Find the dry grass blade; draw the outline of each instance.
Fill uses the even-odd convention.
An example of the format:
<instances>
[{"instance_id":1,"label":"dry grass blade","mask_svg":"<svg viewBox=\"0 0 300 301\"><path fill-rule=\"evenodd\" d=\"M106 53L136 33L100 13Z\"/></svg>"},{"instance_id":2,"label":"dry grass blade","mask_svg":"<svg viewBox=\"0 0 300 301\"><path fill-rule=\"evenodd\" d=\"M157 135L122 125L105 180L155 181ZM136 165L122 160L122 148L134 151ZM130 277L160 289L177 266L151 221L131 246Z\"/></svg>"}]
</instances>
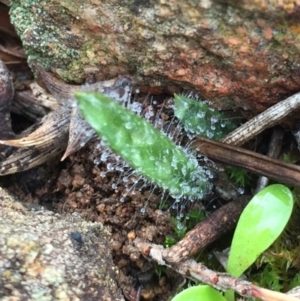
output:
<instances>
[{"instance_id":1,"label":"dry grass blade","mask_svg":"<svg viewBox=\"0 0 300 301\"><path fill-rule=\"evenodd\" d=\"M37 104L35 99L31 92L27 90L23 90L25 91L16 91L14 99L11 110L15 114L23 116L34 122L36 122L40 121L42 117L46 115L49 112L45 108Z\"/></svg>"},{"instance_id":2,"label":"dry grass blade","mask_svg":"<svg viewBox=\"0 0 300 301\"><path fill-rule=\"evenodd\" d=\"M60 147L50 148L31 149L25 150L21 148L17 150L9 157L4 160L6 161L0 162L0 176L11 174L18 172L27 170L44 163L62 152L66 147L66 142L62 143Z\"/></svg>"},{"instance_id":3,"label":"dry grass blade","mask_svg":"<svg viewBox=\"0 0 300 301\"><path fill-rule=\"evenodd\" d=\"M35 67L39 72L42 78L42 79L50 93L60 102L67 100L75 99L73 94L78 91L93 91L104 92L104 88L111 87L116 83L117 78L109 80L88 85L80 85L76 86L67 84L57 79L49 73L40 67L35 64Z\"/></svg>"},{"instance_id":4,"label":"dry grass blade","mask_svg":"<svg viewBox=\"0 0 300 301\"><path fill-rule=\"evenodd\" d=\"M97 135L93 129L91 127L81 116L81 114L78 107L74 107L72 111L69 128L69 139L67 148L60 161L64 161L68 156L82 148L82 145L85 145L88 141L92 139L92 137L97 137Z\"/></svg>"},{"instance_id":5,"label":"dry grass blade","mask_svg":"<svg viewBox=\"0 0 300 301\"><path fill-rule=\"evenodd\" d=\"M269 145L269 149L267 155L268 157L272 158L277 159L280 153L282 146L282 141L284 134L284 133L283 129L278 128L274 127L273 131ZM260 176L257 183L256 190L255 188L255 193L257 193L268 185L269 181L269 179L268 178L264 176Z\"/></svg>"},{"instance_id":6,"label":"dry grass blade","mask_svg":"<svg viewBox=\"0 0 300 301\"><path fill-rule=\"evenodd\" d=\"M44 83L51 94L56 98L58 102L62 102L65 100L74 98L74 93L79 90L75 86L69 85L57 79L49 73L40 67L36 65L33 66L37 69L41 76ZM80 90L80 86L78 86L79 88Z\"/></svg>"},{"instance_id":7,"label":"dry grass blade","mask_svg":"<svg viewBox=\"0 0 300 301\"><path fill-rule=\"evenodd\" d=\"M300 107L300 93L297 93L292 96L276 104L250 120L232 132L220 141L231 145L241 145L247 141L255 137L264 130L273 126L279 123L279 121Z\"/></svg>"}]
</instances>

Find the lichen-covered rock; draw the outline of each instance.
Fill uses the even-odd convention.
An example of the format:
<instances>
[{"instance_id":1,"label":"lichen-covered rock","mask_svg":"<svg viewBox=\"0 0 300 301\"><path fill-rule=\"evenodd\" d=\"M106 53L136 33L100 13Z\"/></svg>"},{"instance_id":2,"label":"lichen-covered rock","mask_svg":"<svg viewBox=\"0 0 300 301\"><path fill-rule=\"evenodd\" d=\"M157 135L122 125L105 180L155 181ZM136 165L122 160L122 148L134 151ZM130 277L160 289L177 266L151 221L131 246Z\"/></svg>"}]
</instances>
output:
<instances>
[{"instance_id":1,"label":"lichen-covered rock","mask_svg":"<svg viewBox=\"0 0 300 301\"><path fill-rule=\"evenodd\" d=\"M110 234L101 224L84 221L79 216L69 215L61 215L43 210L28 211L21 203L15 201L7 192L0 188L0 299L4 301L12 300L16 301L35 300L41 301L62 300L84 300L119 301L124 300L121 292L117 285L118 270L112 262L109 243Z\"/></svg>"},{"instance_id":2,"label":"lichen-covered rock","mask_svg":"<svg viewBox=\"0 0 300 301\"><path fill-rule=\"evenodd\" d=\"M225 1L216 0L194 1L177 0L171 1L132 1L66 0L62 1L14 0L11 4L11 19L21 38L30 62L34 61L55 73L64 80L79 82L93 78L99 81L113 78L119 75L131 75L142 88L151 88L149 92L159 92L165 90L173 92L183 89L197 91L204 98L213 100L218 107L227 108L241 107L249 112L252 116L299 90L300 86L300 63L299 52L300 44L299 1L275 1L271 0Z\"/></svg>"}]
</instances>

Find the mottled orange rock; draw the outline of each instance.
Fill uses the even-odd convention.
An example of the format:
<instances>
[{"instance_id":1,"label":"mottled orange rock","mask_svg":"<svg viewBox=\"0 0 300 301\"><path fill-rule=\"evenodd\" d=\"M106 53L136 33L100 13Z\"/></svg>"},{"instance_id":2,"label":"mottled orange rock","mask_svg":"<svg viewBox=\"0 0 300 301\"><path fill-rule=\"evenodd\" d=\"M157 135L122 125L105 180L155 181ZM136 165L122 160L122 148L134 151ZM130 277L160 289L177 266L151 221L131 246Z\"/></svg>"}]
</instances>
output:
<instances>
[{"instance_id":1,"label":"mottled orange rock","mask_svg":"<svg viewBox=\"0 0 300 301\"><path fill-rule=\"evenodd\" d=\"M245 115L252 116L299 90L300 86L300 58L299 54L300 42L300 1L222 1L213 0L191 1L178 0L168 1L100 1L96 0L84 1L75 0L53 1L39 1L19 0L13 2L11 9L11 18L22 40L30 62L34 61L51 70L66 81L83 82L87 79L102 80L110 79L120 75L131 75L142 89L156 93L162 92L196 91L204 98L213 100L216 106L223 108L243 108Z\"/></svg>"}]
</instances>

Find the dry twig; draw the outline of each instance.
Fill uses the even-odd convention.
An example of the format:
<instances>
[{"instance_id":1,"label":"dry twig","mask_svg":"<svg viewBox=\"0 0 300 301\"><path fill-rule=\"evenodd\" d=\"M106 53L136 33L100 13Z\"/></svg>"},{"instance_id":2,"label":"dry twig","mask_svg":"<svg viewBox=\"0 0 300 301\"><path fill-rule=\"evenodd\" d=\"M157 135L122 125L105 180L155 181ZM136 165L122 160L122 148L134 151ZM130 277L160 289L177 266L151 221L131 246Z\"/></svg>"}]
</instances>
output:
<instances>
[{"instance_id":1,"label":"dry twig","mask_svg":"<svg viewBox=\"0 0 300 301\"><path fill-rule=\"evenodd\" d=\"M279 182L295 186L299 186L300 182L300 167L293 164L288 164L278 160L273 159L263 155L234 146L223 143L198 136L190 145L203 155L211 159L216 161L245 169L256 174L265 176L278 181Z\"/></svg>"},{"instance_id":2,"label":"dry twig","mask_svg":"<svg viewBox=\"0 0 300 301\"><path fill-rule=\"evenodd\" d=\"M210 270L204 265L193 260L189 260L175 264L168 264L164 261L163 256L165 250L162 246L148 243L136 238L134 242L135 245L144 256L155 261L159 264L169 267L186 277L195 279L202 282L210 285L219 290L233 290L242 296L253 298L257 298L266 301L299 301L299 299L292 296L262 288L255 285L250 282L232 277L224 273L220 273Z\"/></svg>"},{"instance_id":3,"label":"dry twig","mask_svg":"<svg viewBox=\"0 0 300 301\"><path fill-rule=\"evenodd\" d=\"M279 121L300 107L300 93L297 93L284 100L279 102L275 105L269 108L260 114L256 116L232 132L220 141L231 145L241 145L247 141L255 137L264 130L273 126L279 123Z\"/></svg>"},{"instance_id":4,"label":"dry twig","mask_svg":"<svg viewBox=\"0 0 300 301\"><path fill-rule=\"evenodd\" d=\"M282 129L274 127L273 131L269 145L269 148L267 156L274 159L278 158L279 155L281 150L282 144L282 140L284 135L284 131ZM255 193L257 193L268 185L269 181L268 177L262 176L260 176L258 180L256 190L255 188Z\"/></svg>"},{"instance_id":5,"label":"dry twig","mask_svg":"<svg viewBox=\"0 0 300 301\"><path fill-rule=\"evenodd\" d=\"M163 258L169 263L177 263L186 259L196 254L202 249L225 233L233 228L236 224L238 220L241 213L248 202L250 197L244 196L223 206L214 212L207 218L203 221L197 224L192 230L187 233L183 239L173 246L163 251Z\"/></svg>"}]
</instances>

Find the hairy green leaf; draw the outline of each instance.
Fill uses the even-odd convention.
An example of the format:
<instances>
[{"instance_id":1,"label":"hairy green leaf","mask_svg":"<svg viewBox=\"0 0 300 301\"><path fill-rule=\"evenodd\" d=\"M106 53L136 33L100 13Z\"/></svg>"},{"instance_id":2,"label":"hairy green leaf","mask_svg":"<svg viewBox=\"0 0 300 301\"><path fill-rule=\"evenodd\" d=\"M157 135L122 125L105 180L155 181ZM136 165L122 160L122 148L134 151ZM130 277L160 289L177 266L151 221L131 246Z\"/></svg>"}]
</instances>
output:
<instances>
[{"instance_id":1,"label":"hairy green leaf","mask_svg":"<svg viewBox=\"0 0 300 301\"><path fill-rule=\"evenodd\" d=\"M190 132L202 136L216 140L220 140L221 139L237 127L236 124L226 117L226 115L208 106L202 102L197 100L180 95L175 94L175 105L174 112L176 117L179 118L184 125L185 129Z\"/></svg>"},{"instance_id":2,"label":"hairy green leaf","mask_svg":"<svg viewBox=\"0 0 300 301\"><path fill-rule=\"evenodd\" d=\"M76 94L82 114L89 123L103 139L111 149L121 156L127 162L139 173L152 181L162 188L168 190L174 198L187 197L193 199L201 199L207 190L207 176L204 169L198 165L197 160L191 156L187 155L183 150L145 120L125 108L113 100L103 94L80 92Z\"/></svg>"}]
</instances>

